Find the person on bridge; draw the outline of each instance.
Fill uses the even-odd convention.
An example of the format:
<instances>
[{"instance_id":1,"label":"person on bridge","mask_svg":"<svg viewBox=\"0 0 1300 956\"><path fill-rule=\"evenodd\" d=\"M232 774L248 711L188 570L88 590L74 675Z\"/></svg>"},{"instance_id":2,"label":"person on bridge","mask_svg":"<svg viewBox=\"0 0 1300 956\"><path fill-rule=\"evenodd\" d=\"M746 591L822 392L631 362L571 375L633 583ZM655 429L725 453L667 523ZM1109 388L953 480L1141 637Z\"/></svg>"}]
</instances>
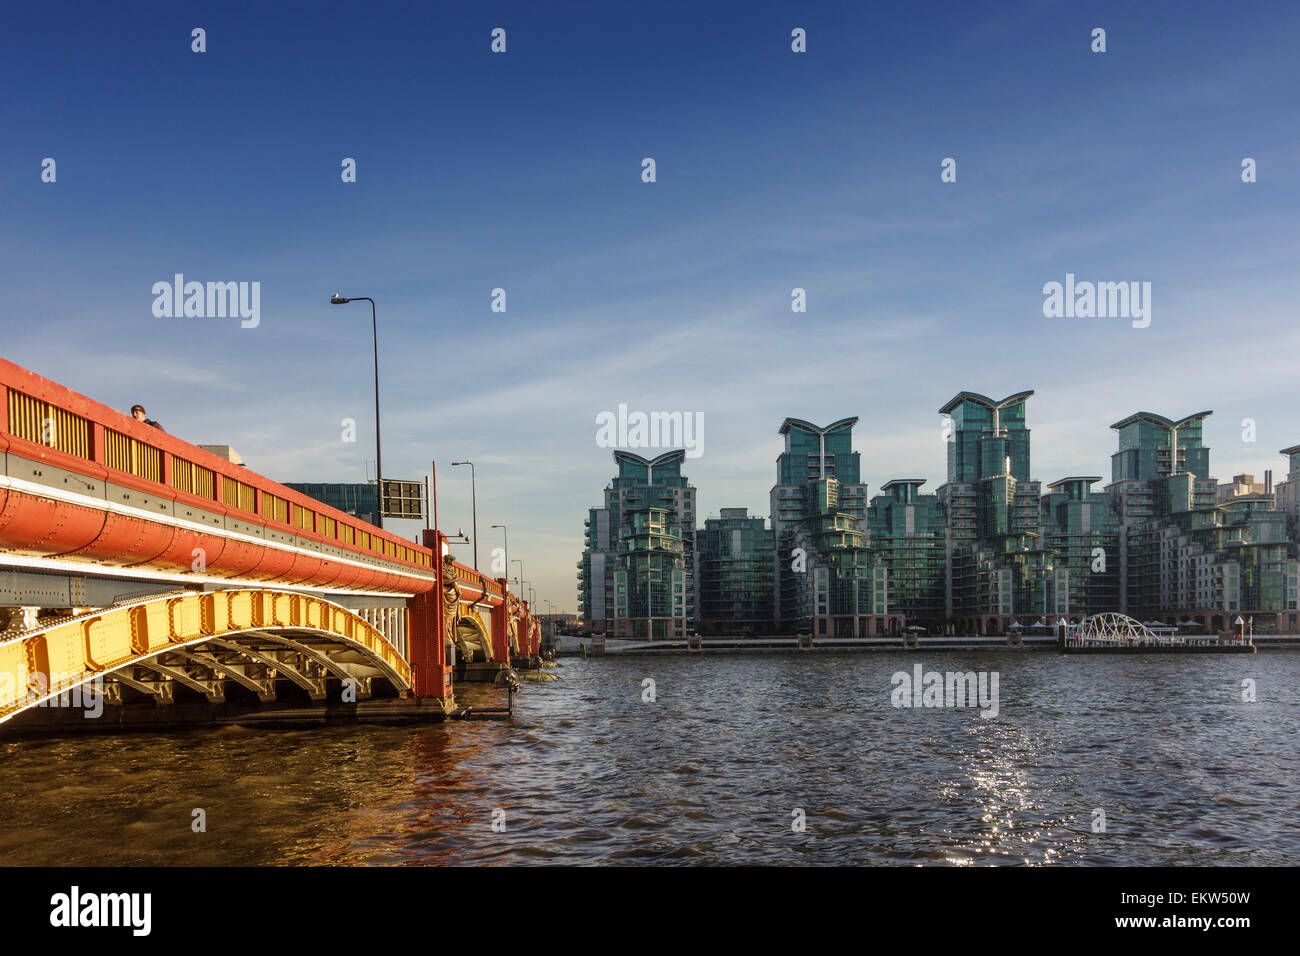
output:
<instances>
[{"instance_id":1,"label":"person on bridge","mask_svg":"<svg viewBox=\"0 0 1300 956\"><path fill-rule=\"evenodd\" d=\"M132 407L131 412L132 416L137 420L163 431L166 431L158 422L147 418L147 413L142 405L137 404Z\"/></svg>"}]
</instances>

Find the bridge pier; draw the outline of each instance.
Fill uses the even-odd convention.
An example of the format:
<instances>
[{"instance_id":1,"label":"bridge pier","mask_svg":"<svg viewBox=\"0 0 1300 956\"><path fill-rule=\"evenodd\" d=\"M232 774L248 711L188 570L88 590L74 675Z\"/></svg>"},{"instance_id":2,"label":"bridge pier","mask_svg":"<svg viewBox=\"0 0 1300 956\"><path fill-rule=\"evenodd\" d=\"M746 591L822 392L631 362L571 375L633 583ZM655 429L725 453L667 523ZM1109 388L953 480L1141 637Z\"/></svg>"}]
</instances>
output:
<instances>
[{"instance_id":1,"label":"bridge pier","mask_svg":"<svg viewBox=\"0 0 1300 956\"><path fill-rule=\"evenodd\" d=\"M433 551L438 580L434 589L411 597L406 603L409 613L408 656L412 671L412 693L418 699L433 698L440 702L443 710L451 712L455 707L451 668L448 663L447 645L453 643L455 622L450 617L446 606L448 594L454 595L454 568L449 582L443 534L435 530L425 530L422 543Z\"/></svg>"},{"instance_id":2,"label":"bridge pier","mask_svg":"<svg viewBox=\"0 0 1300 956\"><path fill-rule=\"evenodd\" d=\"M509 634L513 619L514 603L504 585L504 579L498 579L502 582L504 599L497 605L491 608L489 615L493 663L509 662L511 654L509 643Z\"/></svg>"},{"instance_id":3,"label":"bridge pier","mask_svg":"<svg viewBox=\"0 0 1300 956\"><path fill-rule=\"evenodd\" d=\"M461 666L459 675L460 679L468 683L491 683L495 682L499 674L510 669L511 665L505 661L490 661L486 662L465 662Z\"/></svg>"}]
</instances>

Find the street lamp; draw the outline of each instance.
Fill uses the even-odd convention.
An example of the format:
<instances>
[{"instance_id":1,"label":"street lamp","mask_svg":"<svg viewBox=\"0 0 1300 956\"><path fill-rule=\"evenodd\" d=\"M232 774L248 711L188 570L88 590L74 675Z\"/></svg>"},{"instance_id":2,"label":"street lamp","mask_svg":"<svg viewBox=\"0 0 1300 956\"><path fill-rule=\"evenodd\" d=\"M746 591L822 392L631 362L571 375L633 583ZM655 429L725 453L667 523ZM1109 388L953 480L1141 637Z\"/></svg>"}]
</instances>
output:
<instances>
[{"instance_id":1,"label":"street lamp","mask_svg":"<svg viewBox=\"0 0 1300 956\"><path fill-rule=\"evenodd\" d=\"M514 559L509 563L516 563L520 564L520 572L518 582L522 585L523 580L522 575L522 561L518 559Z\"/></svg>"},{"instance_id":2,"label":"street lamp","mask_svg":"<svg viewBox=\"0 0 1300 956\"><path fill-rule=\"evenodd\" d=\"M491 528L500 528L503 532L503 536L506 562L507 562L506 574L508 575L508 565L509 561L508 556L508 534L506 526L503 524L493 524Z\"/></svg>"},{"instance_id":3,"label":"street lamp","mask_svg":"<svg viewBox=\"0 0 1300 956\"><path fill-rule=\"evenodd\" d=\"M476 477L474 465L471 461L462 461L460 462L452 462L452 466L468 465L471 467L472 485L472 492L473 522L472 527L474 550L474 567L476 571L478 570L477 559L477 536L476 513Z\"/></svg>"},{"instance_id":4,"label":"street lamp","mask_svg":"<svg viewBox=\"0 0 1300 956\"><path fill-rule=\"evenodd\" d=\"M355 300L368 301L372 307L372 332L374 352L376 432L376 479L377 491L376 526L382 529L383 507L382 465L381 456L378 357L377 338L377 323L374 300L368 297L357 297L347 298L335 293L330 300L330 304L341 305Z\"/></svg>"}]
</instances>

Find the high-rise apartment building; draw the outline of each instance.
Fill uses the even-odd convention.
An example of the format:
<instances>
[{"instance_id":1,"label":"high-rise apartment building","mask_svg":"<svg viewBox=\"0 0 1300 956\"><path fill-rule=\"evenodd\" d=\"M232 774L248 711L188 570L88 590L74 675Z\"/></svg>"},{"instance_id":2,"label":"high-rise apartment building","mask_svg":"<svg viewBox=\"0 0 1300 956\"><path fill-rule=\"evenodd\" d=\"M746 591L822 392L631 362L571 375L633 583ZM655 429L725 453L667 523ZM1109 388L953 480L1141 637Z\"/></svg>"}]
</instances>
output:
<instances>
[{"instance_id":1,"label":"high-rise apartment building","mask_svg":"<svg viewBox=\"0 0 1300 956\"><path fill-rule=\"evenodd\" d=\"M867 487L860 479L860 457L851 447L852 429L858 418L844 418L823 428L801 419L787 418L778 430L785 440L785 451L777 458L777 479L770 496L773 534L777 553L777 590L773 612L783 629L837 637L865 636L894 625L888 619L887 570L875 561L866 546Z\"/></svg>"},{"instance_id":2,"label":"high-rise apartment building","mask_svg":"<svg viewBox=\"0 0 1300 956\"><path fill-rule=\"evenodd\" d=\"M1274 496L1244 481L1237 483L1239 493L1220 498L1219 487L1210 473L1209 451L1202 441L1202 424L1211 413L1204 411L1177 421L1142 411L1111 425L1119 434L1119 450L1112 458L1112 483L1107 489L1120 524L1121 610L1133 617L1174 625L1188 624L1214 632L1232 631L1237 617L1259 618L1260 630L1289 627L1296 610L1294 583L1297 576L1296 546L1284 511L1277 510Z\"/></svg>"},{"instance_id":3,"label":"high-rise apartment building","mask_svg":"<svg viewBox=\"0 0 1300 956\"><path fill-rule=\"evenodd\" d=\"M719 517L707 519L697 537L698 586L697 591L700 609L700 634L746 635L771 634L775 626L773 611L775 588L775 543L773 533L762 516L749 516L746 508L722 508Z\"/></svg>"},{"instance_id":4,"label":"high-rise apartment building","mask_svg":"<svg viewBox=\"0 0 1300 956\"><path fill-rule=\"evenodd\" d=\"M1280 454L1286 456L1288 461L1288 473L1285 480L1278 483L1275 489L1275 503L1277 508L1287 513L1292 518L1291 533L1293 538L1300 540L1300 444L1281 450Z\"/></svg>"},{"instance_id":5,"label":"high-rise apartment building","mask_svg":"<svg viewBox=\"0 0 1300 956\"><path fill-rule=\"evenodd\" d=\"M1091 490L1093 485L1102 480L1099 476L1065 478L1048 485L1048 494L1042 495L1040 522L1043 547L1053 552L1055 602L1049 624L1063 616L1072 621L1090 614L1118 611L1120 595L1119 523L1112 508L1111 497L1104 492Z\"/></svg>"},{"instance_id":6,"label":"high-rise apartment building","mask_svg":"<svg viewBox=\"0 0 1300 956\"><path fill-rule=\"evenodd\" d=\"M939 410L947 418L948 481L936 491L946 525L946 614L966 633L1002 633L1012 624L1054 612L1057 581L1050 553L1041 547L1039 529L1040 483L1030 477L1030 433L1026 423L1026 399L1034 393L1029 389L996 401L978 393L961 391Z\"/></svg>"},{"instance_id":7,"label":"high-rise apartment building","mask_svg":"<svg viewBox=\"0 0 1300 956\"><path fill-rule=\"evenodd\" d=\"M904 615L909 626L921 626L933 632L942 630L946 622L945 591L946 527L937 495L920 493L926 479L895 479L882 486L881 493L872 497L868 513L869 547L874 557L885 570L888 584L888 605L892 612Z\"/></svg>"},{"instance_id":8,"label":"high-rise apartment building","mask_svg":"<svg viewBox=\"0 0 1300 956\"><path fill-rule=\"evenodd\" d=\"M1118 433L1119 449L1112 456L1112 482L1150 481L1170 475L1189 472L1203 479L1209 478L1209 450L1202 443L1203 423L1213 412L1202 411L1175 421L1149 412L1139 412L1111 425Z\"/></svg>"},{"instance_id":9,"label":"high-rise apartment building","mask_svg":"<svg viewBox=\"0 0 1300 956\"><path fill-rule=\"evenodd\" d=\"M696 556L695 549L696 490L681 473L686 451L675 449L651 460L627 451L614 451L618 472L605 491L604 507L591 509L585 525L586 546L579 567L580 611L588 632L629 639L683 639L693 628L697 613L695 595Z\"/></svg>"},{"instance_id":10,"label":"high-rise apartment building","mask_svg":"<svg viewBox=\"0 0 1300 956\"><path fill-rule=\"evenodd\" d=\"M894 479L868 502L859 453L852 449L853 417L822 427L790 417L779 428L785 443L770 496L771 526L742 508L727 508L695 531L695 491L681 474L683 450L649 460L628 452L615 452L619 473L606 490L604 507L590 511L579 577L583 618L591 632L631 637L675 639L691 632L734 635L780 633L842 638L900 634L908 626L967 634L1009 634L1116 610L1142 620L1220 632L1234 629L1238 616L1260 633L1300 630L1300 444L1281 451L1290 460L1286 480L1273 487L1270 471L1261 484L1245 473L1220 486L1210 474L1210 451L1202 439L1207 410L1175 420L1140 411L1112 425L1118 440L1109 484L1097 491L1097 476L1066 477L1042 489L1030 473L1029 390L996 400L963 390L939 410L946 418L947 481L933 494L922 494L923 478Z\"/></svg>"}]
</instances>

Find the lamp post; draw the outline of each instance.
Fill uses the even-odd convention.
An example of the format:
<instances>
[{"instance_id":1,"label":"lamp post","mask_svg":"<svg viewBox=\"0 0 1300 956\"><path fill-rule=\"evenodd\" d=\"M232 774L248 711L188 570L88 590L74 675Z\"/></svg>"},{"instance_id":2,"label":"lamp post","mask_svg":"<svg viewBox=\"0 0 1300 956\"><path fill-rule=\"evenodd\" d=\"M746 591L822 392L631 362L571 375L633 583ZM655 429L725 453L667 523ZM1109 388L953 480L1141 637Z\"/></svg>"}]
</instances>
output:
<instances>
[{"instance_id":1,"label":"lamp post","mask_svg":"<svg viewBox=\"0 0 1300 956\"><path fill-rule=\"evenodd\" d=\"M522 585L523 580L522 575L522 561L518 559L513 560L509 563L516 563L520 564L520 572L518 582Z\"/></svg>"},{"instance_id":2,"label":"lamp post","mask_svg":"<svg viewBox=\"0 0 1300 956\"><path fill-rule=\"evenodd\" d=\"M430 507L432 512L433 528L439 530L437 507L437 488L436 461L431 461L431 492Z\"/></svg>"},{"instance_id":3,"label":"lamp post","mask_svg":"<svg viewBox=\"0 0 1300 956\"><path fill-rule=\"evenodd\" d=\"M330 304L343 305L355 300L368 301L372 308L372 332L374 355L375 399L376 435L376 482L377 490L376 513L376 526L382 529L383 511L382 461L381 456L380 426L379 383L377 337L377 322L374 299L367 297L357 297L347 298L335 293L330 300Z\"/></svg>"},{"instance_id":4,"label":"lamp post","mask_svg":"<svg viewBox=\"0 0 1300 956\"><path fill-rule=\"evenodd\" d=\"M471 469L472 493L472 507L473 511L472 518L473 549L474 557L474 567L476 571L478 570L477 557L477 536L476 513L476 477L474 464L470 461L463 461L459 462L452 462L452 466L468 465Z\"/></svg>"},{"instance_id":5,"label":"lamp post","mask_svg":"<svg viewBox=\"0 0 1300 956\"><path fill-rule=\"evenodd\" d=\"M491 528L500 528L503 532L504 547L506 562L507 563L506 574L508 577L508 567L509 563L508 554L508 532L506 526L503 524L493 524Z\"/></svg>"}]
</instances>

